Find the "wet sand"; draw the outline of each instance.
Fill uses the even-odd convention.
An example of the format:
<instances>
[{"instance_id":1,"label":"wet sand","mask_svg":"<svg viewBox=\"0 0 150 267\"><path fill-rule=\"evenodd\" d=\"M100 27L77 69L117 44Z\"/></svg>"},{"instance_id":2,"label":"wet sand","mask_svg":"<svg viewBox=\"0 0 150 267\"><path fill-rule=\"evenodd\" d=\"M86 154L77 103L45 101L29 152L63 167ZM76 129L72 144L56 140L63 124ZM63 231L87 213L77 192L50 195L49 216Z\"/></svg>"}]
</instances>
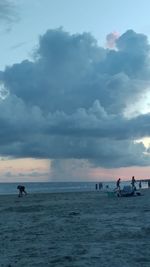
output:
<instances>
[{"instance_id":1,"label":"wet sand","mask_svg":"<svg viewBox=\"0 0 150 267\"><path fill-rule=\"evenodd\" d=\"M50 266L55 267L108 267L112 266L123 267L150 267L150 189L142 190L143 196L138 197L120 198L107 197L106 193L98 192L43 194L30 194L26 197L18 198L17 195L0 196L0 267L21 267L25 266L42 267Z\"/></svg>"}]
</instances>

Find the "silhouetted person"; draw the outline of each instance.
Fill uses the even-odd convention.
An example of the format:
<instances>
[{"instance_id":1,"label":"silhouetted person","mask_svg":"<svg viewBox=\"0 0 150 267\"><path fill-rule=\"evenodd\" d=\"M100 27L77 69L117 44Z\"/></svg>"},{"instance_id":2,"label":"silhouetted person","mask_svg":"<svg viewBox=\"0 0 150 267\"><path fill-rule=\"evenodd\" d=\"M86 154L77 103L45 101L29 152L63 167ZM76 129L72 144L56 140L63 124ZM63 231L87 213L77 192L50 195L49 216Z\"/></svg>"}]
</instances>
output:
<instances>
[{"instance_id":1,"label":"silhouetted person","mask_svg":"<svg viewBox=\"0 0 150 267\"><path fill-rule=\"evenodd\" d=\"M98 190L98 184L95 184L95 189Z\"/></svg>"},{"instance_id":2,"label":"silhouetted person","mask_svg":"<svg viewBox=\"0 0 150 267\"><path fill-rule=\"evenodd\" d=\"M142 187L142 182L140 180L139 185L139 189L143 188Z\"/></svg>"},{"instance_id":3,"label":"silhouetted person","mask_svg":"<svg viewBox=\"0 0 150 267\"><path fill-rule=\"evenodd\" d=\"M121 178L119 178L116 183L116 187L120 192L120 186Z\"/></svg>"},{"instance_id":4,"label":"silhouetted person","mask_svg":"<svg viewBox=\"0 0 150 267\"><path fill-rule=\"evenodd\" d=\"M148 188L150 188L150 180L148 180Z\"/></svg>"},{"instance_id":5,"label":"silhouetted person","mask_svg":"<svg viewBox=\"0 0 150 267\"><path fill-rule=\"evenodd\" d=\"M135 190L136 190L136 189L135 185L136 181L134 177L135 176L132 176L131 185L132 185L132 189Z\"/></svg>"},{"instance_id":6,"label":"silhouetted person","mask_svg":"<svg viewBox=\"0 0 150 267\"><path fill-rule=\"evenodd\" d=\"M99 185L99 189L100 191L103 187L103 185L100 181Z\"/></svg>"},{"instance_id":7,"label":"silhouetted person","mask_svg":"<svg viewBox=\"0 0 150 267\"><path fill-rule=\"evenodd\" d=\"M21 185L18 185L17 189L19 190L19 194L18 197L22 197L24 192L25 195L27 195L27 193L25 189L25 186Z\"/></svg>"}]
</instances>

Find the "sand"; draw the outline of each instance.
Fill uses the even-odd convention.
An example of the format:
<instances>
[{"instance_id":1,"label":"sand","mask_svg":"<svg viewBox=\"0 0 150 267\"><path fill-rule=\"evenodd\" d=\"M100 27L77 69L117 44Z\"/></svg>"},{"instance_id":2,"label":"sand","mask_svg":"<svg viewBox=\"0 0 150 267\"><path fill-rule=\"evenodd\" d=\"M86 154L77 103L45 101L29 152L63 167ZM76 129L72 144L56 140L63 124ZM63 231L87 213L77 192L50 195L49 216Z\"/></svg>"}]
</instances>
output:
<instances>
[{"instance_id":1,"label":"sand","mask_svg":"<svg viewBox=\"0 0 150 267\"><path fill-rule=\"evenodd\" d=\"M142 191L144 196L125 198L112 198L107 196L106 193L97 192L71 193L30 194L26 197L18 198L17 195L0 196L0 267L4 266L15 267L31 266L38 267L54 266L61 267L86 267L90 266L97 267L113 266L122 267L150 267L150 189Z\"/></svg>"}]
</instances>

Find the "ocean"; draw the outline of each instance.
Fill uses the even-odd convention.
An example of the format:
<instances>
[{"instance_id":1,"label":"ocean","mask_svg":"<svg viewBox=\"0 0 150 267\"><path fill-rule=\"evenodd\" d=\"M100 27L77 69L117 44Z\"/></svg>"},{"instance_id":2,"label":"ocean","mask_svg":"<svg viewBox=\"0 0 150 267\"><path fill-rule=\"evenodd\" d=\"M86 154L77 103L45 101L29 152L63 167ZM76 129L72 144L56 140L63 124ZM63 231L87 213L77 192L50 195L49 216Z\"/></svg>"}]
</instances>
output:
<instances>
[{"instance_id":1,"label":"ocean","mask_svg":"<svg viewBox=\"0 0 150 267\"><path fill-rule=\"evenodd\" d=\"M27 194L28 193L51 193L70 192L76 192L95 191L96 189L96 183L98 186L99 182L29 182L23 182L25 183L20 183L26 187ZM5 194L17 194L18 192L17 188L18 184L19 183L0 183L0 195ZM116 184L117 183L112 181L110 182L102 182L103 186L103 190L111 190L115 188ZM125 185L130 185L132 181L122 181L121 184L121 188ZM146 188L148 187L147 183L142 182L142 188ZM137 190L138 188L138 182L137 184Z\"/></svg>"}]
</instances>

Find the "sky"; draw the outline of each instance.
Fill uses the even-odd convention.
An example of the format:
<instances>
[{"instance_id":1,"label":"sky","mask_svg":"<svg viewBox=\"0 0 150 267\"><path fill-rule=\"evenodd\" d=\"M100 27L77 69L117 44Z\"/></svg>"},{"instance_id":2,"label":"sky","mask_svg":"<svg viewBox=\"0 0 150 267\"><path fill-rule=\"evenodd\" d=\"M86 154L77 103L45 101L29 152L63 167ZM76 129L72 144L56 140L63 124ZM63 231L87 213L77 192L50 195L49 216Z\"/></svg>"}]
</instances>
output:
<instances>
[{"instance_id":1,"label":"sky","mask_svg":"<svg viewBox=\"0 0 150 267\"><path fill-rule=\"evenodd\" d=\"M150 59L150 25L149 14L150 2L146 0L141 1L97 0L9 0L0 0L0 125L0 182L33 181L91 181L116 180L119 176L123 179L130 179L133 175L137 178L149 178L150 170Z\"/></svg>"}]
</instances>

